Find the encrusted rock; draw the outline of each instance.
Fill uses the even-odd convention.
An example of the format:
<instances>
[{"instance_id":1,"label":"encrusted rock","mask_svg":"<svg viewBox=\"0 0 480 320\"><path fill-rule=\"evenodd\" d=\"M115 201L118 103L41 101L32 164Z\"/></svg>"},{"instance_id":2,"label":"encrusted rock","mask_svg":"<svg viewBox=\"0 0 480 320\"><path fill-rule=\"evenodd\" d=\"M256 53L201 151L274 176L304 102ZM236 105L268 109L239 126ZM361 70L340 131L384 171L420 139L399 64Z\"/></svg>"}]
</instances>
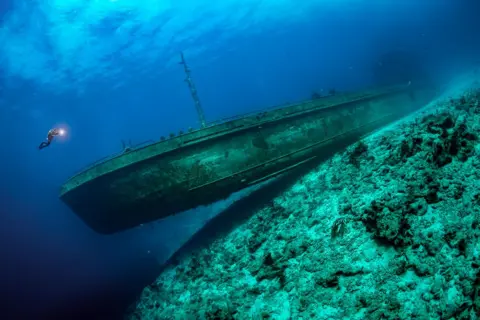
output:
<instances>
[{"instance_id":1,"label":"encrusted rock","mask_svg":"<svg viewBox=\"0 0 480 320\"><path fill-rule=\"evenodd\" d=\"M480 169L478 134L480 130L480 90L471 90L451 99L436 102L422 112L373 135L326 162L262 208L245 223L205 248L169 267L161 274L156 282L145 289L128 319L476 319L480 314Z\"/></svg>"}]
</instances>

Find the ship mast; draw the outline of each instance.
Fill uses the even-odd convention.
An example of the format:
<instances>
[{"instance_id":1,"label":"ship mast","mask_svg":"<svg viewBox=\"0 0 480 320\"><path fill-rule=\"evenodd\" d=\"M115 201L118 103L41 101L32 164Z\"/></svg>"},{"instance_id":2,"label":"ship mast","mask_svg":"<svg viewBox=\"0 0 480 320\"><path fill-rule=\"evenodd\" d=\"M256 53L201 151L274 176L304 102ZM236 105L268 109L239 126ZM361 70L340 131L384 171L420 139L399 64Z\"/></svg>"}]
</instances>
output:
<instances>
[{"instance_id":1,"label":"ship mast","mask_svg":"<svg viewBox=\"0 0 480 320\"><path fill-rule=\"evenodd\" d=\"M186 62L184 56L183 52L181 52L181 60L180 64L184 65L184 69L186 76L185 81L187 82L191 95L194 101L199 120L202 128L206 127L206 123L204 113L198 96L196 88L191 77L191 71Z\"/></svg>"}]
</instances>

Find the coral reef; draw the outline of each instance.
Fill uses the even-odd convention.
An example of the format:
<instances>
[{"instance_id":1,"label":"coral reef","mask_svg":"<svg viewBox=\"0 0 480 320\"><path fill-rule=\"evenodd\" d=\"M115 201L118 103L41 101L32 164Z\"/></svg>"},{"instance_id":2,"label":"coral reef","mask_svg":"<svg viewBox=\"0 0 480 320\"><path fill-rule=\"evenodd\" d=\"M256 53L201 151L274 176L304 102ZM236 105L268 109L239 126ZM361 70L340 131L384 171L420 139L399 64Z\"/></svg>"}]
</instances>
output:
<instances>
[{"instance_id":1,"label":"coral reef","mask_svg":"<svg viewBox=\"0 0 480 320\"><path fill-rule=\"evenodd\" d=\"M287 191L257 212L243 225L164 271L155 282L146 288L128 315L128 319L476 319L480 314L480 247L478 240L480 233L480 91L472 89L453 99L434 103L416 114L372 135L333 158L305 176Z\"/></svg>"}]
</instances>

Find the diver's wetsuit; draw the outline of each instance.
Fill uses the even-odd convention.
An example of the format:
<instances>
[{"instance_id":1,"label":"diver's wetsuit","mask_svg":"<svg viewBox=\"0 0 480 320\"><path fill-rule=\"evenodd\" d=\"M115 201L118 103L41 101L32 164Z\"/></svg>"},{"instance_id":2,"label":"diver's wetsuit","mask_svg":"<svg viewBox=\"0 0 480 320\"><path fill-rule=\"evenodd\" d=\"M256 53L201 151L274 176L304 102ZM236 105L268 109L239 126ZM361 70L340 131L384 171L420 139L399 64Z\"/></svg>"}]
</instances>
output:
<instances>
[{"instance_id":1,"label":"diver's wetsuit","mask_svg":"<svg viewBox=\"0 0 480 320\"><path fill-rule=\"evenodd\" d=\"M50 145L50 144L54 137L55 136L59 135L59 130L57 129L52 129L48 132L46 141L42 142L39 146L39 148L40 150Z\"/></svg>"}]
</instances>

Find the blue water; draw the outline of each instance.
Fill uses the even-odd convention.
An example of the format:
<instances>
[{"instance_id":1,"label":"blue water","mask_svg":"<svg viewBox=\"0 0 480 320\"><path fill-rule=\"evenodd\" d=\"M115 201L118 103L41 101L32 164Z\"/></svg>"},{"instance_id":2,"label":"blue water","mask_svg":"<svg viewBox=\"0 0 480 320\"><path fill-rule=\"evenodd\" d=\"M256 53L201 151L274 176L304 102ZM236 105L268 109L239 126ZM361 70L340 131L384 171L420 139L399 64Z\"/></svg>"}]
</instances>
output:
<instances>
[{"instance_id":1,"label":"blue water","mask_svg":"<svg viewBox=\"0 0 480 320\"><path fill-rule=\"evenodd\" d=\"M104 319L115 319L142 288L154 279L162 263L202 224L227 204L219 204L166 221L154 223L112 236L102 236L91 231L58 199L58 187L71 175L98 159L122 151L122 140L137 144L199 125L179 60L179 53L183 51L188 62L202 102L207 120L211 121L275 105L309 98L313 92L352 90L373 84L372 67L383 53L393 50L411 51L421 56L422 65L440 83L454 73L480 62L477 14L480 10L474 1L420 0L389 1L373 0L224 0L220 1L184 0L48 0L0 1L0 134L2 138L2 151L0 157L0 269L2 302L7 306L1 319L40 318L46 313L72 311L81 318L95 319L98 314L106 315ZM37 147L54 125L67 128L67 135L40 152Z\"/></svg>"}]
</instances>

